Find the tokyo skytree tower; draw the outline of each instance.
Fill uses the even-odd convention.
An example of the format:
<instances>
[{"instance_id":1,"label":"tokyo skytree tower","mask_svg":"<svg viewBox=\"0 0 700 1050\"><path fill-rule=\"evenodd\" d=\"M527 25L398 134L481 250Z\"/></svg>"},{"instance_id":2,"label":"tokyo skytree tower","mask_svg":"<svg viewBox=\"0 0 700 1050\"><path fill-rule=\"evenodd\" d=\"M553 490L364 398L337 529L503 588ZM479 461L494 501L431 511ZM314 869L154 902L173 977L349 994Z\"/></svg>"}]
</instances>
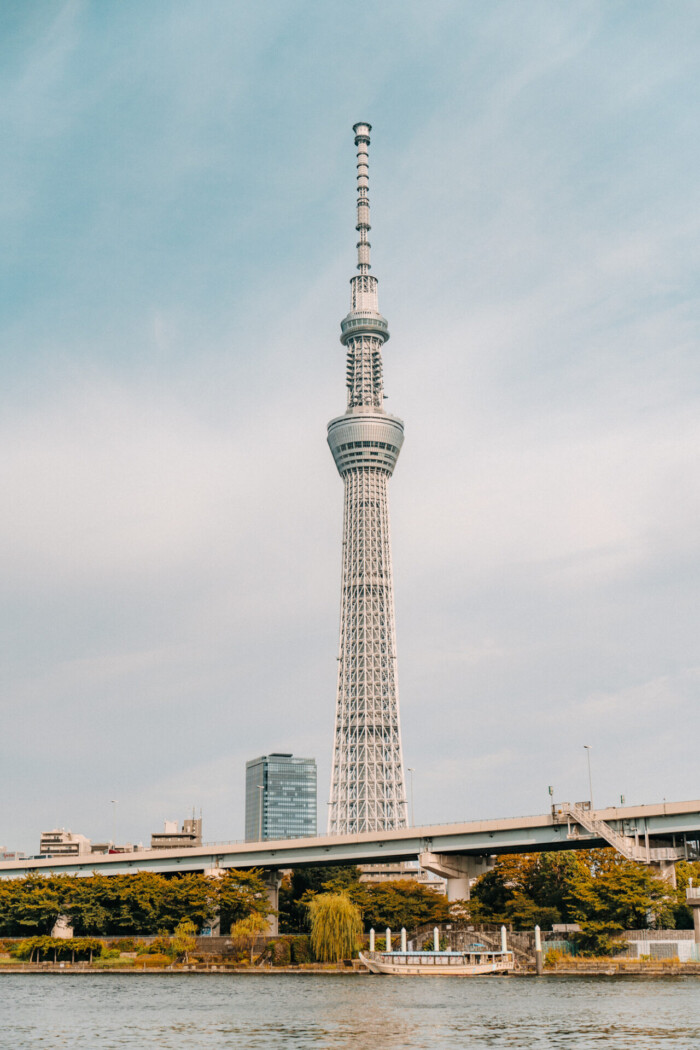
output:
<instances>
[{"instance_id":1,"label":"tokyo skytree tower","mask_svg":"<svg viewBox=\"0 0 700 1050\"><path fill-rule=\"evenodd\" d=\"M341 323L341 342L347 350L347 412L328 424L328 443L345 486L340 635L335 730L328 826L329 835L406 827L407 821L399 714L394 607L387 489L404 439L403 421L383 411L382 347L389 337L387 321L379 314L376 277L370 275L368 152L371 126L361 122L354 127L357 156L357 229L359 233L357 275L351 279L351 310Z\"/></svg>"}]
</instances>

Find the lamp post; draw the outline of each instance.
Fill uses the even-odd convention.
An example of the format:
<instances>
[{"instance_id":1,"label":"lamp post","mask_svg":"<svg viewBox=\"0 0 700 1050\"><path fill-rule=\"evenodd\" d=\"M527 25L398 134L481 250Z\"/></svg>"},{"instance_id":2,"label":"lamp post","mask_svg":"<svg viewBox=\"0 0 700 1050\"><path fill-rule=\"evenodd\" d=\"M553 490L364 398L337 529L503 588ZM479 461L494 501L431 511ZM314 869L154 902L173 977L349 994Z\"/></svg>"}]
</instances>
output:
<instances>
[{"instance_id":1,"label":"lamp post","mask_svg":"<svg viewBox=\"0 0 700 1050\"><path fill-rule=\"evenodd\" d=\"M584 748L587 754L587 762L589 785L589 792L590 810L594 809L592 785L590 752L591 750L591 745L583 745Z\"/></svg>"},{"instance_id":2,"label":"lamp post","mask_svg":"<svg viewBox=\"0 0 700 1050\"><path fill-rule=\"evenodd\" d=\"M112 847L116 846L117 815L117 810L118 800L112 799L111 804L113 808L112 817L112 832L113 830Z\"/></svg>"},{"instance_id":3,"label":"lamp post","mask_svg":"<svg viewBox=\"0 0 700 1050\"><path fill-rule=\"evenodd\" d=\"M410 820L411 827L415 826L414 815L414 800L413 781L413 777L415 769L409 766L407 770L410 775L410 794L411 816L411 822Z\"/></svg>"}]
</instances>

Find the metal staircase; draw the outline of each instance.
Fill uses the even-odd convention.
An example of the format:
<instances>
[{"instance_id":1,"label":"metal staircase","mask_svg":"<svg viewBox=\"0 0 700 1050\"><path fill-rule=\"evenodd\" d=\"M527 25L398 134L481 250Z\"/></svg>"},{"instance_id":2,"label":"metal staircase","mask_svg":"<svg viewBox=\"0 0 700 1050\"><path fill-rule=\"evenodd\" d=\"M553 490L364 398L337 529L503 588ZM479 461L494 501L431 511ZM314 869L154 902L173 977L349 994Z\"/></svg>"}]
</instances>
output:
<instances>
[{"instance_id":1,"label":"metal staircase","mask_svg":"<svg viewBox=\"0 0 700 1050\"><path fill-rule=\"evenodd\" d=\"M680 860L685 856L684 848L674 847L652 847L639 845L634 839L615 830L604 820L596 819L592 812L579 804L564 802L555 807L555 817L560 816L567 819L568 826L567 839L581 839L580 828L588 832L590 836L602 839L628 860L646 864Z\"/></svg>"}]
</instances>

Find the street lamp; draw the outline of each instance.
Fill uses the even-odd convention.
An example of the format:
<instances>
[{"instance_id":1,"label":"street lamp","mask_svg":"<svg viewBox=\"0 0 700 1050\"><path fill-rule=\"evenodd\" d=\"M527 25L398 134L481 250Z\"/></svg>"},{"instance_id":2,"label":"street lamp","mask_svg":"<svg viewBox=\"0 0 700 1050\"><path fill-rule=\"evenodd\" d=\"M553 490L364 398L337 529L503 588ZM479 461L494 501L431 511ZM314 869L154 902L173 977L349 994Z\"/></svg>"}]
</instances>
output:
<instances>
[{"instance_id":1,"label":"street lamp","mask_svg":"<svg viewBox=\"0 0 700 1050\"><path fill-rule=\"evenodd\" d=\"M590 809L593 810L594 808L592 787L591 768L591 762L590 757L591 745L583 745L583 746L587 753L587 761L589 785L589 793Z\"/></svg>"},{"instance_id":2,"label":"street lamp","mask_svg":"<svg viewBox=\"0 0 700 1050\"><path fill-rule=\"evenodd\" d=\"M413 781L413 777L415 769L409 766L407 770L410 775L410 793L411 815L411 822L410 820L411 827L415 827L414 812L414 798Z\"/></svg>"},{"instance_id":3,"label":"street lamp","mask_svg":"<svg viewBox=\"0 0 700 1050\"><path fill-rule=\"evenodd\" d=\"M113 832L112 845L116 847L116 836L117 814L117 810L118 800L111 800L111 804L113 808L113 813L112 815L113 819L112 823L113 825L112 830Z\"/></svg>"}]
</instances>

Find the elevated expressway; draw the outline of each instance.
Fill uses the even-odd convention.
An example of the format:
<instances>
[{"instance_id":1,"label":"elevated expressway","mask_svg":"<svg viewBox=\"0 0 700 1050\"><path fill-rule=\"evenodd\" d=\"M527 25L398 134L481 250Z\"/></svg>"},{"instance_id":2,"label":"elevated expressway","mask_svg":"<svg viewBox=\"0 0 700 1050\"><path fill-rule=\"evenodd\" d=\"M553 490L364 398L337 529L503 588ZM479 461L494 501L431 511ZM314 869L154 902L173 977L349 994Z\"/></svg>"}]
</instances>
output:
<instances>
[{"instance_id":1,"label":"elevated expressway","mask_svg":"<svg viewBox=\"0 0 700 1050\"><path fill-rule=\"evenodd\" d=\"M142 870L170 873L260 868L270 873L273 892L277 884L276 874L281 869L315 865L368 864L402 860L419 860L422 866L448 879L448 899L468 899L470 880L487 870L496 854L612 846L629 859L653 865L659 873L673 880L675 861L696 858L700 836L700 800L591 810L584 804L560 804L544 815L424 826L390 831L259 842L209 844L199 847L112 854L95 854L0 862L0 878L15 878L38 872L88 876L92 874L121 874Z\"/></svg>"}]
</instances>

